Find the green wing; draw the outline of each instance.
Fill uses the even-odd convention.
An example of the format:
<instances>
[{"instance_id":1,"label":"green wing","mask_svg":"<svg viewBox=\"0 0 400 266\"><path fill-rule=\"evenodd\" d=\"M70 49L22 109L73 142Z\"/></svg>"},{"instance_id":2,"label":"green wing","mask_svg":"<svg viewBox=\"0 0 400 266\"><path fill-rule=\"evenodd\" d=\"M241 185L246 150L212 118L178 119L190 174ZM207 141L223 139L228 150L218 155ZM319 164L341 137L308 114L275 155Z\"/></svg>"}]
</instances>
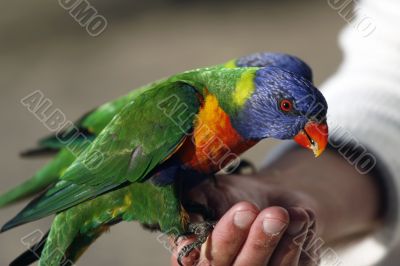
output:
<instances>
[{"instance_id":1,"label":"green wing","mask_svg":"<svg viewBox=\"0 0 400 266\"><path fill-rule=\"evenodd\" d=\"M78 147L85 144L84 142L93 141L101 131L112 119L118 113L132 100L144 90L150 87L151 84L132 91L130 93L112 101L104 104L88 112L70 126L55 135L48 136L39 140L38 147L24 152L20 154L25 157L28 157L45 154L49 152L56 152L63 148L68 144L69 146Z\"/></svg>"},{"instance_id":2,"label":"green wing","mask_svg":"<svg viewBox=\"0 0 400 266\"><path fill-rule=\"evenodd\" d=\"M18 225L42 218L51 214L62 211L82 202L96 197L102 194L133 182L141 182L147 179L149 172L173 154L191 131L195 116L198 112L200 104L197 92L193 87L181 82L165 82L145 91L122 109L104 129L94 141L75 161L66 171L57 184L43 195L29 204L14 218L3 227L2 232Z\"/></svg>"}]
</instances>

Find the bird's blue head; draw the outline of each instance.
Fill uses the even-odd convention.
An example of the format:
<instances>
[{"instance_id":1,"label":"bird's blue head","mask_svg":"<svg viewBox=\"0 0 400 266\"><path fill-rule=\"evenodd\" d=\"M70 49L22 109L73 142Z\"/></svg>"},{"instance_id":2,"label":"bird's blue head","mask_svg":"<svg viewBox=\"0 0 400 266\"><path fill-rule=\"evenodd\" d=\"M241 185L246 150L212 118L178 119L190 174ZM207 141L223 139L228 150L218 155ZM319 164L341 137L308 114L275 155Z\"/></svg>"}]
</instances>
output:
<instances>
[{"instance_id":1,"label":"bird's blue head","mask_svg":"<svg viewBox=\"0 0 400 266\"><path fill-rule=\"evenodd\" d=\"M283 53L263 52L258 52L260 53L255 53L245 56L238 58L235 62L236 67L261 67L274 66L295 73L312 82L313 76L311 68L302 60L295 56Z\"/></svg>"},{"instance_id":2,"label":"bird's blue head","mask_svg":"<svg viewBox=\"0 0 400 266\"><path fill-rule=\"evenodd\" d=\"M275 67L270 66L256 70L254 81L255 86L254 90L232 121L234 127L244 138L249 139L258 140L270 137L280 139L293 139L301 145L311 149L317 157L324 149L327 145L328 131L326 120L327 104L323 96L313 85L310 81L297 74Z\"/></svg>"}]
</instances>

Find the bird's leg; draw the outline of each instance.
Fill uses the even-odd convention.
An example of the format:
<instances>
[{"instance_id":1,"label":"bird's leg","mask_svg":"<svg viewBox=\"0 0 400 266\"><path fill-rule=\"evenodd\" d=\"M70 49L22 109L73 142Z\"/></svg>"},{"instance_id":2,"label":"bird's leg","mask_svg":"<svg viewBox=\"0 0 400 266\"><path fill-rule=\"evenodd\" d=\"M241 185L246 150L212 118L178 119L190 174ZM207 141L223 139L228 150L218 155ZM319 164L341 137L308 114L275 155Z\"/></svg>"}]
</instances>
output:
<instances>
[{"instance_id":1,"label":"bird's leg","mask_svg":"<svg viewBox=\"0 0 400 266\"><path fill-rule=\"evenodd\" d=\"M199 222L189 223L186 232L177 236L174 241L176 246L180 237L185 237L194 235L196 237L195 241L185 246L179 251L177 261L182 266L182 259L187 256L195 249L200 247L207 239L207 238L214 228L216 222L214 222L217 218L214 211L210 208L203 204L185 198L182 201L183 206L186 211L191 214L197 214L201 215L204 220L203 222ZM208 176L206 177L211 177L215 182L215 175Z\"/></svg>"},{"instance_id":2,"label":"bird's leg","mask_svg":"<svg viewBox=\"0 0 400 266\"><path fill-rule=\"evenodd\" d=\"M207 238L214 228L216 222L204 221L202 222L198 222L189 224L188 229L188 233L192 234L196 236L196 240L193 242L185 246L179 251L177 260L180 266L183 266L182 262L182 258L188 256L194 249L199 248L200 248L202 244L206 242Z\"/></svg>"},{"instance_id":3,"label":"bird's leg","mask_svg":"<svg viewBox=\"0 0 400 266\"><path fill-rule=\"evenodd\" d=\"M202 216L204 220L212 221L216 219L214 211L206 206L199 203L193 201L187 200L184 205L186 211L193 214L198 214ZM177 245L178 241L181 237L185 237L195 234L190 229L191 224L189 224L189 230L186 232L179 235L175 237L174 242L175 245Z\"/></svg>"},{"instance_id":4,"label":"bird's leg","mask_svg":"<svg viewBox=\"0 0 400 266\"><path fill-rule=\"evenodd\" d=\"M185 238L194 234L190 232L184 232L186 233L182 233L178 235L174 238L174 243L176 247L178 244L179 239L183 237Z\"/></svg>"}]
</instances>

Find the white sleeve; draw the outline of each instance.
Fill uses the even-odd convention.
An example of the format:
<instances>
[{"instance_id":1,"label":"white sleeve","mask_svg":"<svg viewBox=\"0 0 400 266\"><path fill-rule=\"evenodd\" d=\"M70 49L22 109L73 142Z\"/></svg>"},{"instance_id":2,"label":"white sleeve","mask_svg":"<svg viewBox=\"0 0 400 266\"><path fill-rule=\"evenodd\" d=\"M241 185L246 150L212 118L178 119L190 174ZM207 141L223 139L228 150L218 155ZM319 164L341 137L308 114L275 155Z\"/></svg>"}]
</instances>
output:
<instances>
[{"instance_id":1,"label":"white sleeve","mask_svg":"<svg viewBox=\"0 0 400 266\"><path fill-rule=\"evenodd\" d=\"M356 16L340 35L340 43L344 56L343 62L336 74L321 86L328 103L328 123L334 139L343 137L345 131L347 138L351 136L361 145L365 145L366 152L371 152L387 171L381 177L387 189L388 203L388 219L384 230L378 233L375 239L384 245L389 251L400 250L399 210L400 180L400 44L400 0L364 0L355 8ZM369 254L358 254L359 258ZM378 265L393 265L388 263Z\"/></svg>"}]
</instances>

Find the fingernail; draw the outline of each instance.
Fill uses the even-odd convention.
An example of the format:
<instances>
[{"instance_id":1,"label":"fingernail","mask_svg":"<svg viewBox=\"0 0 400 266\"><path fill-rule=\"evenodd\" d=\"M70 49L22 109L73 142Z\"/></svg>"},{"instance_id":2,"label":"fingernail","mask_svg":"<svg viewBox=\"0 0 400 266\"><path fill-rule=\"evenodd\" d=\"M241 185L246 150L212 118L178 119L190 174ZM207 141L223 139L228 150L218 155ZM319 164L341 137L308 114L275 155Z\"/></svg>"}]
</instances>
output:
<instances>
[{"instance_id":1,"label":"fingernail","mask_svg":"<svg viewBox=\"0 0 400 266\"><path fill-rule=\"evenodd\" d=\"M296 235L300 233L305 226L305 222L303 221L293 221L292 223L291 221L286 231L289 235Z\"/></svg>"},{"instance_id":2,"label":"fingernail","mask_svg":"<svg viewBox=\"0 0 400 266\"><path fill-rule=\"evenodd\" d=\"M285 228L287 224L282 221L278 219L275 219L267 218L263 220L263 228L265 233L269 235L274 235L278 234Z\"/></svg>"},{"instance_id":3,"label":"fingernail","mask_svg":"<svg viewBox=\"0 0 400 266\"><path fill-rule=\"evenodd\" d=\"M241 229L245 229L249 227L251 227L250 226L256 217L256 215L254 212L248 211L237 211L234 216L233 221L236 226Z\"/></svg>"}]
</instances>

